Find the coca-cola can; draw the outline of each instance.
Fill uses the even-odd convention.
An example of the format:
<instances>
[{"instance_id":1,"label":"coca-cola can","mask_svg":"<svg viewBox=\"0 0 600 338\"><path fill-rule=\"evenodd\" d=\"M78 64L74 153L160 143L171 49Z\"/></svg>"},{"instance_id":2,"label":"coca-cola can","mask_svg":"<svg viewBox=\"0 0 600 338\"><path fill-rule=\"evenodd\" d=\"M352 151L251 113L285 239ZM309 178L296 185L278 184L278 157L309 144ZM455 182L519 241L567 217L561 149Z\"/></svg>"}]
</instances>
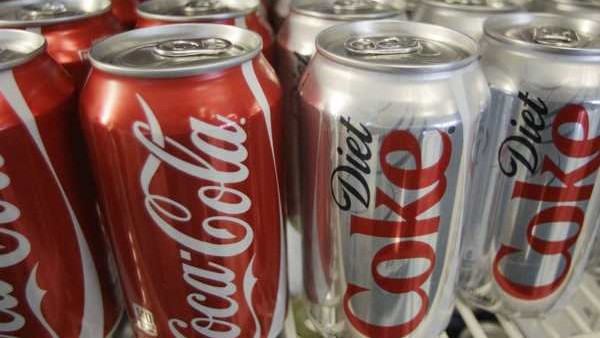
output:
<instances>
[{"instance_id":1,"label":"coca-cola can","mask_svg":"<svg viewBox=\"0 0 600 338\"><path fill-rule=\"evenodd\" d=\"M462 227L461 223L479 118L489 101L489 89L479 65L477 44L466 35L440 26L403 21L381 20L339 25L321 32L316 41L317 53L311 60L300 85L302 104L300 131L312 137L301 138L301 158L306 212L304 218L305 285L313 324L326 336L384 338L401 337L424 338L438 337L445 329L453 312L459 257L458 243Z\"/></svg>"},{"instance_id":2,"label":"coca-cola can","mask_svg":"<svg viewBox=\"0 0 600 338\"><path fill-rule=\"evenodd\" d=\"M545 1L540 1L540 10L543 10L544 12L553 13L570 16L584 17L596 20L600 20L600 1L594 0L549 0Z\"/></svg>"},{"instance_id":3,"label":"coca-cola can","mask_svg":"<svg viewBox=\"0 0 600 338\"><path fill-rule=\"evenodd\" d=\"M129 314L138 337L275 337L282 329L287 307L286 261L280 187L281 91L274 72L261 53L262 44L259 34L233 26L213 24L181 24L137 29L105 40L93 47L90 54L93 68L81 98L82 120L101 198L101 206L106 219L128 305Z\"/></svg>"},{"instance_id":4,"label":"coca-cola can","mask_svg":"<svg viewBox=\"0 0 600 338\"><path fill-rule=\"evenodd\" d=\"M299 110L298 83L310 58L315 52L315 39L321 31L332 26L353 21L396 18L405 18L404 13L396 8L369 0L336 0L322 3L310 3L293 6L291 13L278 34L276 51L277 59L277 71L282 84L284 95L284 134L286 173L286 202L289 225L287 233L288 237L289 249L296 253L301 247L301 196L301 181L299 149L298 144L300 137L313 137L313 135L301 132L298 128ZM290 262L290 287L293 294L300 294L302 290L302 283L301 256L290 252L289 259L297 262Z\"/></svg>"},{"instance_id":5,"label":"coca-cola can","mask_svg":"<svg viewBox=\"0 0 600 338\"><path fill-rule=\"evenodd\" d=\"M111 3L107 0L91 0L87 1L69 0L52 1L44 0L33 0L25 1L16 0L0 2L0 27L24 29L42 34L47 40L47 52L73 76L78 89L82 88L89 70L88 51L92 44L108 36L113 35L121 31L121 27L116 19L111 14Z\"/></svg>"},{"instance_id":6,"label":"coca-cola can","mask_svg":"<svg viewBox=\"0 0 600 338\"><path fill-rule=\"evenodd\" d=\"M125 29L130 29L134 27L138 19L136 11L137 7L143 0L111 0L112 4L112 13L119 21Z\"/></svg>"},{"instance_id":7,"label":"coca-cola can","mask_svg":"<svg viewBox=\"0 0 600 338\"><path fill-rule=\"evenodd\" d=\"M273 58L273 33L268 23L263 16L258 12L261 5L260 0L196 0L192 1L184 0L152 0L142 3L138 8L138 18L137 27L149 27L153 26L177 23L214 23L232 25L248 29L257 33L263 38L263 53L270 62Z\"/></svg>"},{"instance_id":8,"label":"coca-cola can","mask_svg":"<svg viewBox=\"0 0 600 338\"><path fill-rule=\"evenodd\" d=\"M600 196L598 168L600 164L600 53L600 23L586 19L578 19L546 14L518 14L489 19L485 25L485 35L482 41L482 65L491 86L492 97L491 110L483 117L481 133L478 139L474 182L465 223L460 287L463 298L472 304L490 311L514 317L536 317L557 309L566 304L580 282L598 224Z\"/></svg>"},{"instance_id":9,"label":"coca-cola can","mask_svg":"<svg viewBox=\"0 0 600 338\"><path fill-rule=\"evenodd\" d=\"M71 77L59 65L46 54L44 37L27 31L0 29L0 231L1 237L0 270L0 310L2 314L1 337L32 337L97 338L112 337L121 315L121 308L113 293L114 283L111 273L103 234L99 226L94 200L94 192L91 176L84 165L81 135L77 127L77 109Z\"/></svg>"},{"instance_id":10,"label":"coca-cola can","mask_svg":"<svg viewBox=\"0 0 600 338\"><path fill-rule=\"evenodd\" d=\"M413 16L414 21L430 23L439 25L456 30L468 35L474 39L479 40L483 34L483 25L485 20L490 17L505 14L516 13L524 9L510 0L496 0L492 1L470 0L459 1L455 0L421 0Z\"/></svg>"}]
</instances>

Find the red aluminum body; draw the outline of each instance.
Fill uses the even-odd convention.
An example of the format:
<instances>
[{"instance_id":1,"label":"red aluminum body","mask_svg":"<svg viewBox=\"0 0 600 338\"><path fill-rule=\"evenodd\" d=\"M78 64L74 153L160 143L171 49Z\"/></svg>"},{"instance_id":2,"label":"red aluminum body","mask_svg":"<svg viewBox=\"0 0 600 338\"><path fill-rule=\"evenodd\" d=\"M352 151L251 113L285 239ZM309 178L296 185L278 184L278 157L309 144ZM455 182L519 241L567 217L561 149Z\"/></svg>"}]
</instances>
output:
<instances>
[{"instance_id":1,"label":"red aluminum body","mask_svg":"<svg viewBox=\"0 0 600 338\"><path fill-rule=\"evenodd\" d=\"M137 5L143 1L137 0L111 0L112 4L112 13L127 30L134 27L138 18L136 12Z\"/></svg>"},{"instance_id":2,"label":"red aluminum body","mask_svg":"<svg viewBox=\"0 0 600 338\"><path fill-rule=\"evenodd\" d=\"M108 13L106 13L98 16L76 21L53 25L44 26L40 27L40 33L46 38L48 46L48 53L59 63L64 66L73 77L77 88L82 88L88 74L90 67L87 55L89 48L96 42L112 35L119 33L122 29L115 17Z\"/></svg>"},{"instance_id":3,"label":"red aluminum body","mask_svg":"<svg viewBox=\"0 0 600 338\"><path fill-rule=\"evenodd\" d=\"M31 338L99 338L111 336L120 316L120 307L112 292L113 287L103 235L99 226L91 181L83 156L82 141L78 130L74 87L67 73L44 53L29 62L8 70L0 71L0 310L0 336Z\"/></svg>"},{"instance_id":4,"label":"red aluminum body","mask_svg":"<svg viewBox=\"0 0 600 338\"><path fill-rule=\"evenodd\" d=\"M268 22L262 17L258 11L254 11L244 17L221 20L216 20L208 22L202 20L202 23L210 23L232 25L251 30L259 34L263 40L263 54L272 64L274 55L273 44L273 32ZM149 19L140 16L137 22L137 28L147 27L180 23L182 22L169 22Z\"/></svg>"},{"instance_id":5,"label":"red aluminum body","mask_svg":"<svg viewBox=\"0 0 600 338\"><path fill-rule=\"evenodd\" d=\"M272 337L280 331L285 303L285 264L280 193L278 186L281 131L279 110L281 91L274 72L262 56L241 65L205 74L176 78L141 78L121 76L93 69L82 95L83 122L102 202L128 303L128 308L138 337L228 337ZM248 74L254 74L254 83L249 82Z\"/></svg>"}]
</instances>

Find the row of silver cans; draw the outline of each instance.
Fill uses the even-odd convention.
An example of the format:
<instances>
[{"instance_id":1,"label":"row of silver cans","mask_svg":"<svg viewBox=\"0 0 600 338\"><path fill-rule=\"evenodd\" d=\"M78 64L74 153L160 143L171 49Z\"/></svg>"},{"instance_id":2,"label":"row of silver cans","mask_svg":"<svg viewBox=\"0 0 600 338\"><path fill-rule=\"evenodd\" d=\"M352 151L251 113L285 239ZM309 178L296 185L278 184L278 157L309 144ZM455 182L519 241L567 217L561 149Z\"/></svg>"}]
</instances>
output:
<instances>
[{"instance_id":1,"label":"row of silver cans","mask_svg":"<svg viewBox=\"0 0 600 338\"><path fill-rule=\"evenodd\" d=\"M297 110L301 215L299 221L304 239L304 283L310 321L326 337L435 337L443 331L453 310L457 277L461 296L472 305L509 316L539 316L562 307L580 281L598 226L598 167L600 163L600 114L598 110L600 75L600 22L541 14L516 14L492 19L485 24L480 69L478 46L464 34L437 26L393 20L363 21L328 28L316 37L316 51L297 86L300 97Z\"/></svg>"}]
</instances>

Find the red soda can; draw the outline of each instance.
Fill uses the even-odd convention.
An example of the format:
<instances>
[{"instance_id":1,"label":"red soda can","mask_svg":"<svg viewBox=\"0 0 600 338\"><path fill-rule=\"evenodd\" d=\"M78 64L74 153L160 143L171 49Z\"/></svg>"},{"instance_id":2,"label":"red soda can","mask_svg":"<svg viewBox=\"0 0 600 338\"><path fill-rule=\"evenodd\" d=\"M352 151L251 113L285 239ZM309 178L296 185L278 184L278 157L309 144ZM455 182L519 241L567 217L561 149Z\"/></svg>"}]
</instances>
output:
<instances>
[{"instance_id":1,"label":"red soda can","mask_svg":"<svg viewBox=\"0 0 600 338\"><path fill-rule=\"evenodd\" d=\"M271 28L268 23L260 12L260 1L256 0L235 0L231 1L219 0L196 0L190 1L150 0L138 6L138 18L137 27L146 27L178 23L213 23L229 25L233 25L253 31L259 34L263 40L263 53L271 63L273 60L273 33Z\"/></svg>"},{"instance_id":2,"label":"red soda can","mask_svg":"<svg viewBox=\"0 0 600 338\"><path fill-rule=\"evenodd\" d=\"M112 13L126 29L133 28L137 22L137 18L136 9L141 0L112 0Z\"/></svg>"},{"instance_id":3,"label":"red soda can","mask_svg":"<svg viewBox=\"0 0 600 338\"><path fill-rule=\"evenodd\" d=\"M68 74L46 54L44 38L40 35L20 30L4 30L0 31L0 131L0 290L2 319L0 337L56 338L96 338L111 337L120 317L120 308L113 294L105 244L96 213L91 177L82 164L82 144L78 130L74 87Z\"/></svg>"},{"instance_id":4,"label":"red soda can","mask_svg":"<svg viewBox=\"0 0 600 338\"><path fill-rule=\"evenodd\" d=\"M12 1L0 2L0 27L24 29L42 34L47 39L47 52L60 64L65 67L74 78L77 88L81 88L85 81L89 68L89 63L87 59L87 53L92 44L97 41L121 31L121 27L118 22L110 13L111 6L109 0L92 0L83 2L74 0L51 1L45 0L33 0L31 1Z\"/></svg>"},{"instance_id":5,"label":"red soda can","mask_svg":"<svg viewBox=\"0 0 600 338\"><path fill-rule=\"evenodd\" d=\"M281 139L280 110L281 90L273 70L261 55L261 39L256 33L233 26L210 24L181 24L138 29L109 38L93 47L90 54L93 69L82 93L82 118L102 203L128 303L129 314L139 337L274 337L282 330L285 314L287 293L283 218L279 178L281 173L279 160Z\"/></svg>"}]
</instances>

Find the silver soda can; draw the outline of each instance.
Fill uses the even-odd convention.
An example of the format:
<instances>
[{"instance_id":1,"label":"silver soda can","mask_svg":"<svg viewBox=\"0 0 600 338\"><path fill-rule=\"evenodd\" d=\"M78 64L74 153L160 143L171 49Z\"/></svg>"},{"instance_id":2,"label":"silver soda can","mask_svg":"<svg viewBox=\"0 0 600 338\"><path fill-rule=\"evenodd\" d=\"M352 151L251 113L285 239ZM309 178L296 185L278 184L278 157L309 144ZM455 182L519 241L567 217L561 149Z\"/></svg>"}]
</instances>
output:
<instances>
[{"instance_id":1,"label":"silver soda can","mask_svg":"<svg viewBox=\"0 0 600 338\"><path fill-rule=\"evenodd\" d=\"M593 246L592 251L588 265L588 272L595 276L596 277L600 277L600 233L598 233L594 242Z\"/></svg>"},{"instance_id":2,"label":"silver soda can","mask_svg":"<svg viewBox=\"0 0 600 338\"><path fill-rule=\"evenodd\" d=\"M598 224L600 196L598 168L600 161L600 23L591 20L563 17L550 14L520 14L489 19L485 25L485 35L482 41L482 65L491 86L492 100L490 115L484 115L477 150L474 183L466 219L462 250L461 295L472 304L497 313L515 317L535 317L559 308L567 301L581 279Z\"/></svg>"},{"instance_id":3,"label":"silver soda can","mask_svg":"<svg viewBox=\"0 0 600 338\"><path fill-rule=\"evenodd\" d=\"M544 1L539 1L540 9L546 12L579 17L585 17L596 20L600 20L600 0L546 0Z\"/></svg>"},{"instance_id":4,"label":"silver soda can","mask_svg":"<svg viewBox=\"0 0 600 338\"><path fill-rule=\"evenodd\" d=\"M439 25L453 29L464 33L477 40L479 40L483 34L483 23L487 18L502 14L515 13L524 10L520 6L508 0L496 0L492 1L478 0L422 0L418 6L413 17L415 21L430 23Z\"/></svg>"},{"instance_id":5,"label":"silver soda can","mask_svg":"<svg viewBox=\"0 0 600 338\"><path fill-rule=\"evenodd\" d=\"M481 113L488 106L489 88L478 63L477 44L468 36L440 26L403 21L383 20L359 22L333 27L320 34L316 42L318 52L312 59L301 81L301 134L311 135L301 139L301 160L306 211L304 218L306 285L310 316L316 327L327 336L350 338L366 337L373 338L430 338L439 336L446 327L453 311L459 256L458 243L471 158Z\"/></svg>"},{"instance_id":6,"label":"silver soda can","mask_svg":"<svg viewBox=\"0 0 600 338\"><path fill-rule=\"evenodd\" d=\"M298 230L300 226L301 202L300 193L301 187L299 158L297 145L299 137L313 137L307 134L299 135L298 124L298 103L297 86L300 78L310 58L315 52L315 40L317 35L326 28L339 24L352 21L404 17L403 13L396 8L369 0L336 0L332 1L314 2L293 6L291 13L278 34L276 49L277 61L277 70L284 93L284 131L286 173L287 209L288 219L291 225L288 229L288 235L290 255L290 287L292 294L300 294L302 285L301 256L297 252L300 248L301 235Z\"/></svg>"}]
</instances>

